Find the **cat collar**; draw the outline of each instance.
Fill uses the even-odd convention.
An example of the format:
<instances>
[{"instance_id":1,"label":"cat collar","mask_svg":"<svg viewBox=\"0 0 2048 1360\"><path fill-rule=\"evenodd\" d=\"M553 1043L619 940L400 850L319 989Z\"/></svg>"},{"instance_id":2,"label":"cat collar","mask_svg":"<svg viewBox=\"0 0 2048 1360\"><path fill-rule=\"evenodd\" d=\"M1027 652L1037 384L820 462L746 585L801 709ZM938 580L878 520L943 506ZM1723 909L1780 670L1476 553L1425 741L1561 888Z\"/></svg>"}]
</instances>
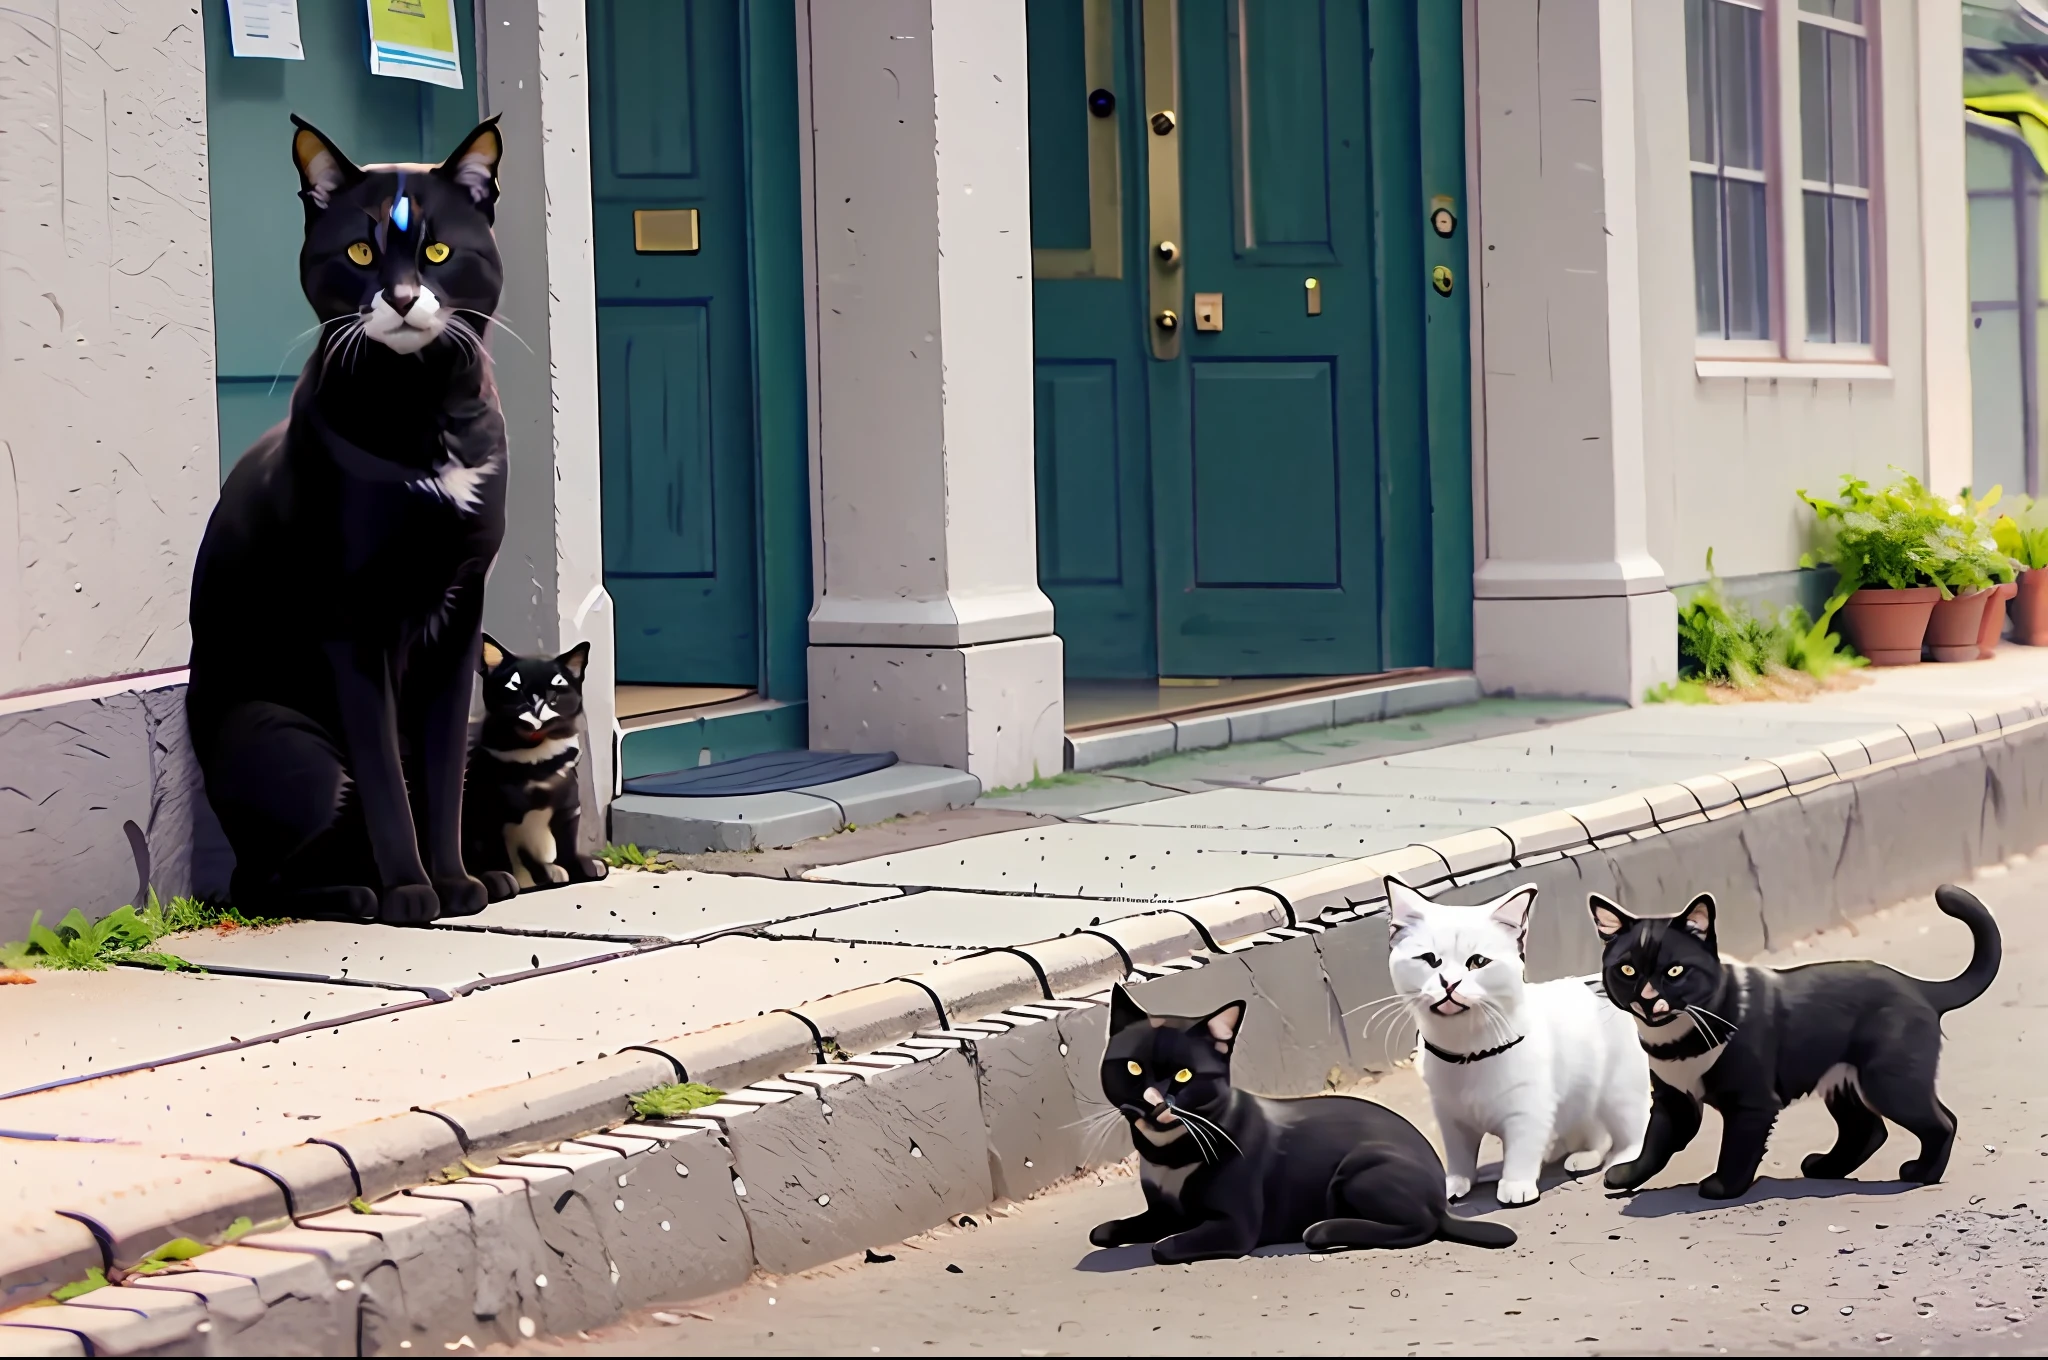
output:
<instances>
[{"instance_id":1,"label":"cat collar","mask_svg":"<svg viewBox=\"0 0 2048 1360\"><path fill-rule=\"evenodd\" d=\"M1524 1041L1527 1036L1520 1036L1499 1046L1468 1054L1458 1054L1443 1049L1424 1039L1423 1046L1433 1057L1455 1064L1466 1064L1475 1062L1504 1053Z\"/></svg>"}]
</instances>

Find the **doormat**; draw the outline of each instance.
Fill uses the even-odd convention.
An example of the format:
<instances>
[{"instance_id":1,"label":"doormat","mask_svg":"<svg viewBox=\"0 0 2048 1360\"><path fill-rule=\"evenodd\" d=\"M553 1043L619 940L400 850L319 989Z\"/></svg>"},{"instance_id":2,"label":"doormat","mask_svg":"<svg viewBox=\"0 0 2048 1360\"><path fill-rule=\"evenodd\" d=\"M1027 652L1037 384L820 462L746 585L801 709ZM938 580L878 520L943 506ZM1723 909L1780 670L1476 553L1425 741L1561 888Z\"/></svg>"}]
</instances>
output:
<instances>
[{"instance_id":1,"label":"doormat","mask_svg":"<svg viewBox=\"0 0 2048 1360\"><path fill-rule=\"evenodd\" d=\"M731 797L795 790L875 772L898 762L894 752L862 754L806 750L761 753L693 768L626 778L623 786L626 793L678 797Z\"/></svg>"}]
</instances>

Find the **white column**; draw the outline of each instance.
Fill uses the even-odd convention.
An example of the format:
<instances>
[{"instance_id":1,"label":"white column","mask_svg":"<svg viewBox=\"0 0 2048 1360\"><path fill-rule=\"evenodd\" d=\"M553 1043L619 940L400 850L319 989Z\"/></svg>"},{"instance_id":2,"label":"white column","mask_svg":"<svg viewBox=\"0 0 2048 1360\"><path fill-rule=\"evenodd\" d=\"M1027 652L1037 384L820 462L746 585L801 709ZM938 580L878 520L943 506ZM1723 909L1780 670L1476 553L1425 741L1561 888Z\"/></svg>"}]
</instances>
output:
<instances>
[{"instance_id":1,"label":"white column","mask_svg":"<svg viewBox=\"0 0 2048 1360\"><path fill-rule=\"evenodd\" d=\"M806 177L813 265L814 505L818 599L810 621L810 735L814 749L893 750L906 760L968 769L992 787L1056 773L1063 764L1062 655L1049 601L1037 586L1033 459L1033 371L1026 50L1023 0L798 0L810 134Z\"/></svg>"},{"instance_id":2,"label":"white column","mask_svg":"<svg viewBox=\"0 0 2048 1360\"><path fill-rule=\"evenodd\" d=\"M1948 495L1971 483L1974 465L1970 352L1969 242L1961 63L1955 59L1962 42L1960 0L1921 0L1917 7L1918 133L1926 384L1927 486Z\"/></svg>"},{"instance_id":3,"label":"white column","mask_svg":"<svg viewBox=\"0 0 2048 1360\"><path fill-rule=\"evenodd\" d=\"M613 613L603 584L596 330L585 7L579 0L475 0L485 112L500 115L505 147L496 232L507 272L500 313L519 335L496 331L491 344L507 426L511 468L507 536L488 586L486 626L508 647L562 651L585 639L593 643L584 696L590 741L584 760L586 845L601 845L613 778L614 678Z\"/></svg>"},{"instance_id":4,"label":"white column","mask_svg":"<svg viewBox=\"0 0 2048 1360\"><path fill-rule=\"evenodd\" d=\"M1640 700L1647 686L1676 675L1675 609L1660 566L1647 552L1638 251L1632 0L1553 0L1543 5L1467 2L1468 174L1474 213L1475 510L1481 559L1475 577L1475 666L1487 691Z\"/></svg>"}]
</instances>

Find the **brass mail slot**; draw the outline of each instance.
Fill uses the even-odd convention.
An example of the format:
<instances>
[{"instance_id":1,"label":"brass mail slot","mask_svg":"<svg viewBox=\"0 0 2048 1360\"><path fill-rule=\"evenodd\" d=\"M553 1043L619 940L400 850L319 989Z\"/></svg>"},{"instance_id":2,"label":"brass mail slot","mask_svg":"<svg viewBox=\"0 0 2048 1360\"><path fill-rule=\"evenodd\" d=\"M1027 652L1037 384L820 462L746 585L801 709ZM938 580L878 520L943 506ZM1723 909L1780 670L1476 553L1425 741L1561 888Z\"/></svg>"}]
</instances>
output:
<instances>
[{"instance_id":1,"label":"brass mail slot","mask_svg":"<svg viewBox=\"0 0 2048 1360\"><path fill-rule=\"evenodd\" d=\"M700 250L699 210L695 208L686 209L636 210L633 215L635 249L637 253L672 253L695 254Z\"/></svg>"}]
</instances>

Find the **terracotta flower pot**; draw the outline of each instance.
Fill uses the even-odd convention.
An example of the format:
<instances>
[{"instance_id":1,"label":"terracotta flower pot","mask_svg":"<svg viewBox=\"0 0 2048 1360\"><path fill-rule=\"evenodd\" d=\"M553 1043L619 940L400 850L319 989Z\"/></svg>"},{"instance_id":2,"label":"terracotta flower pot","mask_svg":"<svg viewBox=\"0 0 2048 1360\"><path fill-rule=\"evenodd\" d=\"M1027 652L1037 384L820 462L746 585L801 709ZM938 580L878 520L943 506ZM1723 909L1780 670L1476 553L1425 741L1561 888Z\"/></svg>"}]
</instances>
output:
<instances>
[{"instance_id":1,"label":"terracotta flower pot","mask_svg":"<svg viewBox=\"0 0 2048 1360\"><path fill-rule=\"evenodd\" d=\"M1978 637L1980 657L1984 659L1992 658L2001 639L2007 608L2006 602L2014 597L2018 591L2017 583L2000 583L1993 591L1985 606L1983 620Z\"/></svg>"},{"instance_id":2,"label":"terracotta flower pot","mask_svg":"<svg viewBox=\"0 0 2048 1360\"><path fill-rule=\"evenodd\" d=\"M1980 658L1979 632L1982 624L1985 605L1995 592L1990 587L1956 594L1934 604L1925 639L1934 661L1939 662L1975 661Z\"/></svg>"},{"instance_id":3,"label":"terracotta flower pot","mask_svg":"<svg viewBox=\"0 0 2048 1360\"><path fill-rule=\"evenodd\" d=\"M2018 576L2016 596L2010 607L2014 623L2013 642L2034 647L2048 645L2048 568L2022 571Z\"/></svg>"},{"instance_id":4,"label":"terracotta flower pot","mask_svg":"<svg viewBox=\"0 0 2048 1360\"><path fill-rule=\"evenodd\" d=\"M1875 666L1918 664L1922 658L1922 648L1933 608L1940 599L1940 589L1931 586L1900 589L1866 588L1854 591L1843 606L1840 615L1844 631L1855 648Z\"/></svg>"}]
</instances>

